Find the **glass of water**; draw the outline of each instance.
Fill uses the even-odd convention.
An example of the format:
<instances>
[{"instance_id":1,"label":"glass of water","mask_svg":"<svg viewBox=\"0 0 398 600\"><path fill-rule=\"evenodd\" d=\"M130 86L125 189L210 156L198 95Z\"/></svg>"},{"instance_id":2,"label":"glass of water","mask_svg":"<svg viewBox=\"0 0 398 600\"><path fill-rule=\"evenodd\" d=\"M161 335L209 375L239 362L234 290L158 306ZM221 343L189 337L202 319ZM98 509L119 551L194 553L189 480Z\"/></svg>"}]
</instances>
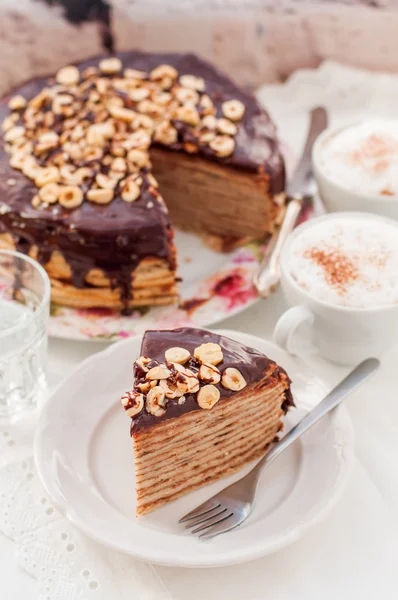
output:
<instances>
[{"instance_id":1,"label":"glass of water","mask_svg":"<svg viewBox=\"0 0 398 600\"><path fill-rule=\"evenodd\" d=\"M50 281L45 271L37 262L26 256L17 252L0 250L0 420L21 416L38 405L44 397L46 386L46 378L45 371L47 355L47 325L50 301Z\"/></svg>"}]
</instances>

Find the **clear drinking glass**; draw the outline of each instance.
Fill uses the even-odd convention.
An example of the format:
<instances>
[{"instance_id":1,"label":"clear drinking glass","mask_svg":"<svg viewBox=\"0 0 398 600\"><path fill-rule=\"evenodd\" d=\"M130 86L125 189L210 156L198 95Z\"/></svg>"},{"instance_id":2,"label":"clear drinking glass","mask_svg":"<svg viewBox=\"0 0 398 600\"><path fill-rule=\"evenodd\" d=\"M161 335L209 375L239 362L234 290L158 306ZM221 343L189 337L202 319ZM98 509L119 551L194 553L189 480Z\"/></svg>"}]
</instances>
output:
<instances>
[{"instance_id":1,"label":"clear drinking glass","mask_svg":"<svg viewBox=\"0 0 398 600\"><path fill-rule=\"evenodd\" d=\"M50 294L50 281L45 271L37 262L26 256L17 252L0 250L0 419L6 419L18 416L23 416L25 412L36 407L43 397L46 389L46 377L45 372L47 356L47 323L49 314Z\"/></svg>"}]
</instances>

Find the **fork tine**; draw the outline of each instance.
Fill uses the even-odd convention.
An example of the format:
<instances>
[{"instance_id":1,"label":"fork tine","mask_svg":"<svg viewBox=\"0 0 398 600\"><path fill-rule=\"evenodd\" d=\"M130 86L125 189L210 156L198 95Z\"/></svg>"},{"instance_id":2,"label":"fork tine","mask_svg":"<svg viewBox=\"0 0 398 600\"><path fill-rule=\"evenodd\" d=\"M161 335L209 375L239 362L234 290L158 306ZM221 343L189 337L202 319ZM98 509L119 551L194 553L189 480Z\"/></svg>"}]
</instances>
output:
<instances>
[{"instance_id":1,"label":"fork tine","mask_svg":"<svg viewBox=\"0 0 398 600\"><path fill-rule=\"evenodd\" d=\"M210 519L212 519L220 515L226 511L227 509L219 505L216 509L213 509L204 514L200 517L189 523L185 525L185 529L188 529L200 524Z\"/></svg>"},{"instance_id":2,"label":"fork tine","mask_svg":"<svg viewBox=\"0 0 398 600\"><path fill-rule=\"evenodd\" d=\"M210 498L210 499L194 509L182 517L179 521L179 523L183 523L193 518L199 517L208 512L220 506L220 503L215 500L215 498Z\"/></svg>"},{"instance_id":3,"label":"fork tine","mask_svg":"<svg viewBox=\"0 0 398 600\"><path fill-rule=\"evenodd\" d=\"M229 531L235 528L241 524L246 519L248 515L245 516L239 519L235 514L235 518L228 522L226 518L220 521L199 536L199 539L203 540L210 539L216 536Z\"/></svg>"},{"instance_id":4,"label":"fork tine","mask_svg":"<svg viewBox=\"0 0 398 600\"><path fill-rule=\"evenodd\" d=\"M195 528L190 532L194 534L212 527L222 523L227 520L234 515L233 514L232 512L228 513L226 508L225 510L220 513L212 519L207 521L201 525L202 526ZM198 536L201 537L203 536Z\"/></svg>"}]
</instances>

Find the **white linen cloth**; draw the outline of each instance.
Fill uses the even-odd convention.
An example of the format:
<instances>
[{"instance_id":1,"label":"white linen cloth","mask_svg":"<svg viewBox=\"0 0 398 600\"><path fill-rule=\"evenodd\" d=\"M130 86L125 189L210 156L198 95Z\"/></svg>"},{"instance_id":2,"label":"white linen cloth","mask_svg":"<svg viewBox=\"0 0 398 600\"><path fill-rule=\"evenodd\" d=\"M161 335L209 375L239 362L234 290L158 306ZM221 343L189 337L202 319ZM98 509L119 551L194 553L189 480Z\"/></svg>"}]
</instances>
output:
<instances>
[{"instance_id":1,"label":"white linen cloth","mask_svg":"<svg viewBox=\"0 0 398 600\"><path fill-rule=\"evenodd\" d=\"M349 484L341 500L325 520L292 546L268 557L244 565L214 569L184 569L150 566L101 547L78 532L54 510L35 474L31 442L34 422L21 427L0 427L0 533L0 600L107 600L113 598L141 600L351 600L395 600L398 596L398 425L397 377L398 347L383 356L382 367L373 379L347 401L356 436L356 461ZM285 86L265 86L259 93L280 126L280 132L297 153L306 128L307 110L315 105L326 104L336 122L354 120L366 114L398 114L398 77L370 74L330 63L313 72L297 72ZM279 291L270 299L261 302L241 314L218 325L270 338L275 321L285 308ZM104 344L50 340L50 385L54 385L85 357L103 348ZM341 377L342 371L313 358L312 367L332 380Z\"/></svg>"}]
</instances>

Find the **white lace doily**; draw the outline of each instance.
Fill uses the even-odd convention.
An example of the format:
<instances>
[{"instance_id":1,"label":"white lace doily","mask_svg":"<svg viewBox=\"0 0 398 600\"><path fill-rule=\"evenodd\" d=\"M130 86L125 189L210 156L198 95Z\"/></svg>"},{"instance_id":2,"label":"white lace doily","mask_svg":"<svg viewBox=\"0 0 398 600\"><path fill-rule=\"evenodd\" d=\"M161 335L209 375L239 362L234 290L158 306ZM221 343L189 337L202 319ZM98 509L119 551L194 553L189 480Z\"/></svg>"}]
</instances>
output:
<instances>
[{"instance_id":1,"label":"white lace doily","mask_svg":"<svg viewBox=\"0 0 398 600\"><path fill-rule=\"evenodd\" d=\"M37 580L39 600L165 600L171 597L154 569L150 566L102 547L83 536L58 514L38 480L32 459L32 440L34 425L32 421L24 427L0 427L0 532L15 542L20 565ZM269 109L279 128L280 135L298 154L306 131L309 109L320 104L326 106L334 123L342 123L374 115L398 115L398 78L391 75L370 73L332 63L325 63L316 71L303 70L294 74L286 84L263 86L259 92L260 99Z\"/></svg>"}]
</instances>

